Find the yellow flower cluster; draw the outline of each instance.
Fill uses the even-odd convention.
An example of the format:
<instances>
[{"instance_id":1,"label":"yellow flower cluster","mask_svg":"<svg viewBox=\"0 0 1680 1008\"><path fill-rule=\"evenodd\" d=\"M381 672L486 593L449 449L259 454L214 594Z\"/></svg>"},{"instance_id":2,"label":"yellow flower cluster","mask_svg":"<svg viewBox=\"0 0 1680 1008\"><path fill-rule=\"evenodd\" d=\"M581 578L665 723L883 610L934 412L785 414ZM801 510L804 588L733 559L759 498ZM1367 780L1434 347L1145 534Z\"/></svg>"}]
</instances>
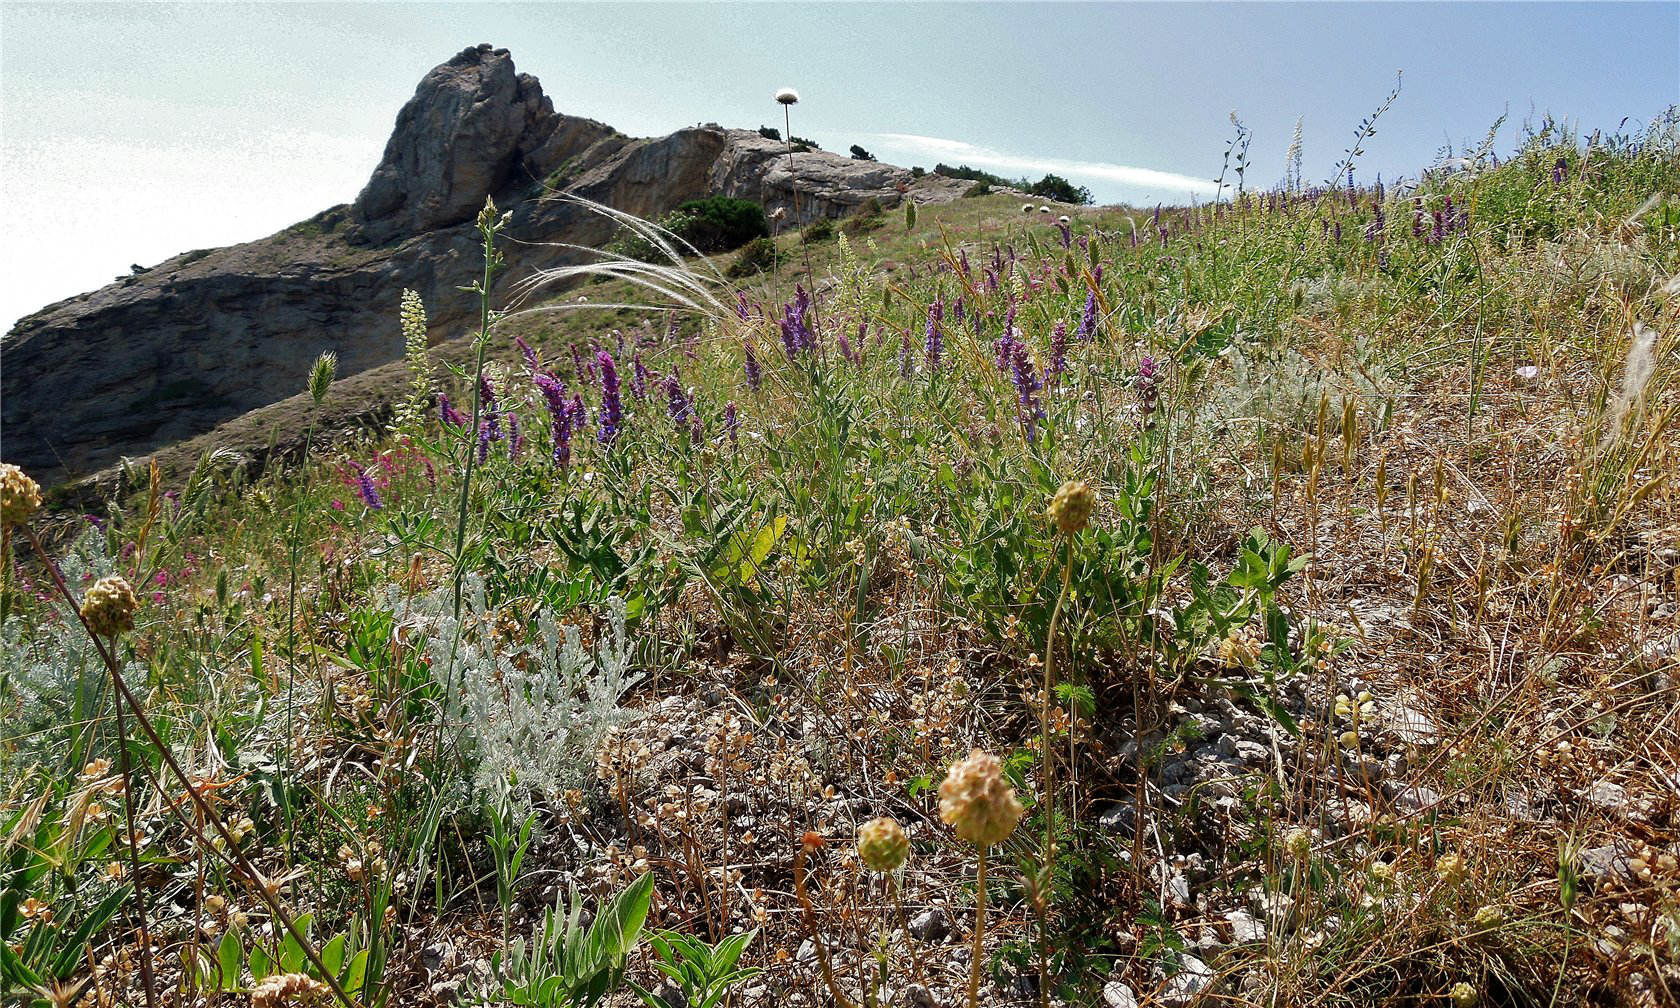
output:
<instances>
[{"instance_id":1,"label":"yellow flower cluster","mask_svg":"<svg viewBox=\"0 0 1680 1008\"><path fill-rule=\"evenodd\" d=\"M1061 533L1073 535L1085 528L1094 509L1096 501L1095 491L1084 481L1075 480L1064 483L1054 496L1048 508L1048 515Z\"/></svg>"},{"instance_id":2,"label":"yellow flower cluster","mask_svg":"<svg viewBox=\"0 0 1680 1008\"><path fill-rule=\"evenodd\" d=\"M896 870L904 864L909 854L909 840L901 825L891 817L879 817L865 823L859 827L857 838L857 848L860 859L866 867L875 872L885 874Z\"/></svg>"},{"instance_id":3,"label":"yellow flower cluster","mask_svg":"<svg viewBox=\"0 0 1680 1008\"><path fill-rule=\"evenodd\" d=\"M301 973L286 973L269 976L254 986L251 992L251 1008L303 1008L315 1006L326 1006L331 1001L331 990L327 985Z\"/></svg>"},{"instance_id":4,"label":"yellow flower cluster","mask_svg":"<svg viewBox=\"0 0 1680 1008\"><path fill-rule=\"evenodd\" d=\"M125 579L118 575L111 575L100 579L85 593L80 612L91 628L97 635L110 637L133 629L135 616L140 606L134 592Z\"/></svg>"},{"instance_id":5,"label":"yellow flower cluster","mask_svg":"<svg viewBox=\"0 0 1680 1008\"><path fill-rule=\"evenodd\" d=\"M14 464L0 464L0 525L8 527L26 522L43 503L38 484Z\"/></svg>"}]
</instances>

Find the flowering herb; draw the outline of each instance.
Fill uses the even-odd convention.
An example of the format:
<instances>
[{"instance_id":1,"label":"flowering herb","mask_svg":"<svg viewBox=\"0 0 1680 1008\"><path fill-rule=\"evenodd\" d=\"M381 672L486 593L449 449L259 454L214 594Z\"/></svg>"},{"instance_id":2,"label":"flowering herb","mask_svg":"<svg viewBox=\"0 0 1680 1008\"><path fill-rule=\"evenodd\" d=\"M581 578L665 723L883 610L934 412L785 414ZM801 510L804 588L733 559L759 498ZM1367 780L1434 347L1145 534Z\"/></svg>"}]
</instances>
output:
<instances>
[{"instance_id":1,"label":"flowering herb","mask_svg":"<svg viewBox=\"0 0 1680 1008\"><path fill-rule=\"evenodd\" d=\"M1097 321L1097 302L1095 289L1088 292L1080 322L1075 334L1077 339L1082 342L1089 342L1094 337Z\"/></svg>"},{"instance_id":2,"label":"flowering herb","mask_svg":"<svg viewBox=\"0 0 1680 1008\"><path fill-rule=\"evenodd\" d=\"M750 388L756 393L760 390L762 383L762 370L754 352L752 341L748 340L744 342L744 369L746 378Z\"/></svg>"},{"instance_id":3,"label":"flowering herb","mask_svg":"<svg viewBox=\"0 0 1680 1008\"><path fill-rule=\"evenodd\" d=\"M599 365L602 388L602 406L600 412L598 439L603 444L610 444L618 435L623 419L619 377L612 357L604 350L597 353L596 358ZM577 404L581 408L581 399Z\"/></svg>"},{"instance_id":4,"label":"flowering herb","mask_svg":"<svg viewBox=\"0 0 1680 1008\"><path fill-rule=\"evenodd\" d=\"M924 337L925 356L930 373L939 373L943 356L943 340L941 328L943 317L944 307L940 298L936 296L929 308Z\"/></svg>"},{"instance_id":5,"label":"flowering herb","mask_svg":"<svg viewBox=\"0 0 1680 1008\"><path fill-rule=\"evenodd\" d=\"M1067 370L1067 349L1068 329L1065 321L1058 320L1053 327L1050 348L1050 363L1047 373L1052 378L1058 377Z\"/></svg>"},{"instance_id":6,"label":"flowering herb","mask_svg":"<svg viewBox=\"0 0 1680 1008\"><path fill-rule=\"evenodd\" d=\"M438 398L440 419L445 425L458 428L464 426L467 422L466 418L457 410L453 408L446 393L438 392Z\"/></svg>"},{"instance_id":7,"label":"flowering herb","mask_svg":"<svg viewBox=\"0 0 1680 1008\"><path fill-rule=\"evenodd\" d=\"M363 466L355 461L351 461L350 465L354 473L357 492L364 504L371 510L379 510L383 509L383 503L376 489L373 481Z\"/></svg>"},{"instance_id":8,"label":"flowering herb","mask_svg":"<svg viewBox=\"0 0 1680 1008\"><path fill-rule=\"evenodd\" d=\"M1038 423L1046 417L1037 395L1043 387L1035 373L1030 350L1017 336L1017 331L1010 325L1005 335L994 342L995 361L998 368L1009 375L1017 393L1018 418L1029 442L1036 442Z\"/></svg>"},{"instance_id":9,"label":"flowering herb","mask_svg":"<svg viewBox=\"0 0 1680 1008\"><path fill-rule=\"evenodd\" d=\"M687 393L681 382L677 373L673 371L666 379L665 388L668 400L668 414L674 422L680 425L688 420L692 406Z\"/></svg>"},{"instance_id":10,"label":"flowering herb","mask_svg":"<svg viewBox=\"0 0 1680 1008\"><path fill-rule=\"evenodd\" d=\"M539 366L537 357L533 348L521 337L515 336L515 342L523 357L529 370L535 372Z\"/></svg>"},{"instance_id":11,"label":"flowering herb","mask_svg":"<svg viewBox=\"0 0 1680 1008\"><path fill-rule=\"evenodd\" d=\"M734 400L729 400L726 405L724 412L724 425L732 449L738 448L738 432L740 424L737 406Z\"/></svg>"}]
</instances>

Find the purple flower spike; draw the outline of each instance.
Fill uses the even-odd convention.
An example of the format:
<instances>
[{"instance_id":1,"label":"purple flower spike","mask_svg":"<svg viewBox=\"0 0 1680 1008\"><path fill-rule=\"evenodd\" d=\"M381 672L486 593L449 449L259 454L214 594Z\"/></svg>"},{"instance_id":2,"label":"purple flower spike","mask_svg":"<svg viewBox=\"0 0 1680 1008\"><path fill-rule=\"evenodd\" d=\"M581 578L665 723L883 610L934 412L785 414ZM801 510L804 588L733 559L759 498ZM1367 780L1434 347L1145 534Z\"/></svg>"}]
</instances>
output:
<instances>
[{"instance_id":1,"label":"purple flower spike","mask_svg":"<svg viewBox=\"0 0 1680 1008\"><path fill-rule=\"evenodd\" d=\"M1080 323L1076 331L1076 338L1082 342L1088 342L1094 337L1097 321L1097 302L1095 290L1090 290L1087 295Z\"/></svg>"},{"instance_id":2,"label":"purple flower spike","mask_svg":"<svg viewBox=\"0 0 1680 1008\"><path fill-rule=\"evenodd\" d=\"M597 353L596 361L599 365L602 385L602 405L599 416L599 441L603 444L610 444L619 432L623 419L619 377L612 356L603 350Z\"/></svg>"},{"instance_id":3,"label":"purple flower spike","mask_svg":"<svg viewBox=\"0 0 1680 1008\"><path fill-rule=\"evenodd\" d=\"M506 422L509 433L509 449L511 458L516 459L521 457L525 444L525 437L520 427L517 414L509 410L506 414Z\"/></svg>"},{"instance_id":4,"label":"purple flower spike","mask_svg":"<svg viewBox=\"0 0 1680 1008\"><path fill-rule=\"evenodd\" d=\"M690 415L691 403L678 375L674 372L666 378L665 389L668 399L668 413L672 420L679 425L687 421Z\"/></svg>"},{"instance_id":5,"label":"purple flower spike","mask_svg":"<svg viewBox=\"0 0 1680 1008\"><path fill-rule=\"evenodd\" d=\"M762 380L762 370L754 352L753 345L750 340L744 343L744 365L745 375L750 388L756 393L761 388Z\"/></svg>"},{"instance_id":6,"label":"purple flower spike","mask_svg":"<svg viewBox=\"0 0 1680 1008\"><path fill-rule=\"evenodd\" d=\"M1038 423L1046 417L1037 395L1043 386L1035 374L1030 350L1015 334L1012 326L1006 334L994 343L995 360L999 369L1007 372L1016 389L1018 398L1018 418L1029 442L1036 442Z\"/></svg>"},{"instance_id":7,"label":"purple flower spike","mask_svg":"<svg viewBox=\"0 0 1680 1008\"><path fill-rule=\"evenodd\" d=\"M465 426L467 420L459 411L453 408L446 394L441 392L438 395L440 420L448 426L457 427Z\"/></svg>"},{"instance_id":8,"label":"purple flower spike","mask_svg":"<svg viewBox=\"0 0 1680 1008\"><path fill-rule=\"evenodd\" d=\"M536 354L534 350L523 338L516 336L515 342L526 362L528 369L534 372L538 369L538 362Z\"/></svg>"},{"instance_id":9,"label":"purple flower spike","mask_svg":"<svg viewBox=\"0 0 1680 1008\"><path fill-rule=\"evenodd\" d=\"M941 327L943 316L943 304L937 296L929 308L924 338L925 356L930 373L939 373L943 355L943 343Z\"/></svg>"},{"instance_id":10,"label":"purple flower spike","mask_svg":"<svg viewBox=\"0 0 1680 1008\"><path fill-rule=\"evenodd\" d=\"M729 400L726 405L724 413L724 424L732 450L738 448L738 432L740 424L736 402Z\"/></svg>"},{"instance_id":11,"label":"purple flower spike","mask_svg":"<svg viewBox=\"0 0 1680 1008\"><path fill-rule=\"evenodd\" d=\"M363 466L353 460L350 464L355 474L358 494L365 505L372 510L379 510L383 509L383 503L377 492L372 480Z\"/></svg>"},{"instance_id":12,"label":"purple flower spike","mask_svg":"<svg viewBox=\"0 0 1680 1008\"><path fill-rule=\"evenodd\" d=\"M1068 332L1066 321L1057 320L1053 328L1050 349L1051 362L1047 373L1053 377L1059 376L1067 370L1067 361L1066 357Z\"/></svg>"}]
</instances>

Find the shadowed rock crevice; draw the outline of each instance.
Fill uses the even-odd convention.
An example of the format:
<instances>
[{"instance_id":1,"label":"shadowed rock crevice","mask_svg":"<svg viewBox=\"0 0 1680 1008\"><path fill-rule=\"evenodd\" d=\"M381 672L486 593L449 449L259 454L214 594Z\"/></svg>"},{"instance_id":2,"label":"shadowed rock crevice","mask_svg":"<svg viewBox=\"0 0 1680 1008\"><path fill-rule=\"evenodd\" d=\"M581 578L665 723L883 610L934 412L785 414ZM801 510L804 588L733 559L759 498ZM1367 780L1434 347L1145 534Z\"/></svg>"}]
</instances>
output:
<instances>
[{"instance_id":1,"label":"shadowed rock crevice","mask_svg":"<svg viewBox=\"0 0 1680 1008\"><path fill-rule=\"evenodd\" d=\"M433 343L465 335L476 322L476 305L458 289L476 279L482 263L473 219L488 195L512 212L499 291L542 269L575 263L581 257L555 243L598 246L613 239L616 225L569 202L544 197L554 190L572 193L643 217L658 218L686 200L721 192L786 210L789 226L846 215L872 199L892 207L909 191L922 203L955 199L966 183L817 151L788 155L785 147L754 132L704 124L652 139L631 139L596 121L557 113L535 77L517 72L507 49L472 46L428 73L400 112L380 163L353 204L334 207L260 241L189 252L98 290L59 302L19 321L0 345L0 451L46 483L60 483L210 431L217 425L297 393L320 351L335 351L344 377L400 360L404 349L396 315L402 290L416 289L427 306Z\"/></svg>"}]
</instances>

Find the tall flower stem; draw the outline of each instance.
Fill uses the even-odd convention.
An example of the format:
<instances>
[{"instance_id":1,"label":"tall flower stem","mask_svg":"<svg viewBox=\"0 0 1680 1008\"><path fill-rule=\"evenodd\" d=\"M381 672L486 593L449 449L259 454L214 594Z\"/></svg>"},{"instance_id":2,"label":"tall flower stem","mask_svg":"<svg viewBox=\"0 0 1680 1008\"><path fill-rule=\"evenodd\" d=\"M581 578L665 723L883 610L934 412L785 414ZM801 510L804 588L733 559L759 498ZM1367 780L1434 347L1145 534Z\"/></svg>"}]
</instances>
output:
<instances>
[{"instance_id":1,"label":"tall flower stem","mask_svg":"<svg viewBox=\"0 0 1680 1008\"><path fill-rule=\"evenodd\" d=\"M984 925L986 906L986 879L989 848L982 847L979 852L977 872L975 919L968 997L969 1008L977 1008L979 1001L979 989L983 955Z\"/></svg>"},{"instance_id":2,"label":"tall flower stem","mask_svg":"<svg viewBox=\"0 0 1680 1008\"><path fill-rule=\"evenodd\" d=\"M334 972L327 970L317 950L278 899L278 884L265 879L238 849L238 842L211 808L202 790L186 772L122 679L113 648L99 635L81 612L56 563L52 562L34 529L30 528L28 533L32 547L43 562L57 589L83 626L111 676L118 710L126 703L143 736L155 749L168 770L181 784L196 813L211 825L222 841L222 848L211 847L269 910L282 927L302 949L306 957L343 1005L355 1008L360 1004L345 991ZM198 826L181 816L182 820L194 828L195 840L202 845L209 845L209 840ZM126 725L119 724L119 749L126 765ZM125 799L132 789L132 780L124 779ZM130 828L131 858L137 839ZM170 808L179 816L181 811L173 802Z\"/></svg>"},{"instance_id":3,"label":"tall flower stem","mask_svg":"<svg viewBox=\"0 0 1680 1008\"><path fill-rule=\"evenodd\" d=\"M133 779L127 742L128 738L122 695L123 691L116 690L113 697L119 744L119 767L123 781L123 800L131 875L140 916L141 964L142 977L148 1008L156 1008L157 1003L154 977L151 965L152 954L149 927L149 915L144 886L141 881L138 840L135 821L132 783ZM114 668L112 674L114 678L120 678ZM38 542L35 547L38 553L40 549ZM56 568L49 564L57 576ZM114 651L114 638L111 645Z\"/></svg>"},{"instance_id":4,"label":"tall flower stem","mask_svg":"<svg viewBox=\"0 0 1680 1008\"><path fill-rule=\"evenodd\" d=\"M797 178L794 171L794 154L791 130L791 103L784 102L784 137L788 152L789 166L789 181L794 221L796 228L800 221ZM816 285L809 247L802 234L800 240L802 254L806 268L807 282L810 286L813 318L812 327L820 330L820 317L816 303L817 298Z\"/></svg>"}]
</instances>

